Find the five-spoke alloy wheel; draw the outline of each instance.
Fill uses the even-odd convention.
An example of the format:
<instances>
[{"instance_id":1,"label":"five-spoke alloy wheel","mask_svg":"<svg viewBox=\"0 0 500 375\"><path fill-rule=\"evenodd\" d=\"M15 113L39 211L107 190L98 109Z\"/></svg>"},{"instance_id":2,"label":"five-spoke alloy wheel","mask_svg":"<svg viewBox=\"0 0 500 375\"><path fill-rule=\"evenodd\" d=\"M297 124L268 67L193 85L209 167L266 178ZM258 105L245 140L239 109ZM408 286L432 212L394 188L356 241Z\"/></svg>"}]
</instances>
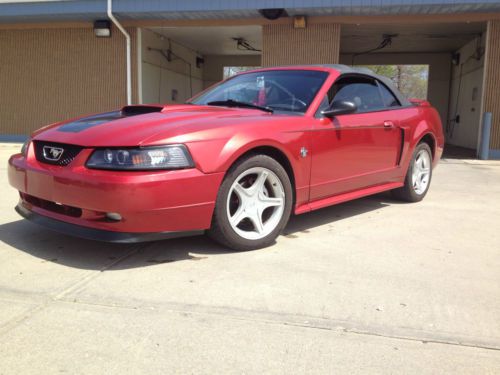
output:
<instances>
[{"instance_id":1,"label":"five-spoke alloy wheel","mask_svg":"<svg viewBox=\"0 0 500 375\"><path fill-rule=\"evenodd\" d=\"M274 230L282 218L284 211L285 200L284 199L285 193L281 182L275 173L266 168L260 167L256 167L247 170L238 176L232 185L227 198L227 212L229 221L233 230L242 237L251 240L255 240L263 238Z\"/></svg>"},{"instance_id":2,"label":"five-spoke alloy wheel","mask_svg":"<svg viewBox=\"0 0 500 375\"><path fill-rule=\"evenodd\" d=\"M393 195L398 199L410 202L417 202L422 200L426 194L429 188L432 176L432 153L431 149L427 143L419 143L416 147L406 175L404 186L392 191Z\"/></svg>"},{"instance_id":3,"label":"five-spoke alloy wheel","mask_svg":"<svg viewBox=\"0 0 500 375\"><path fill-rule=\"evenodd\" d=\"M416 194L421 195L426 192L430 181L431 169L431 156L427 149L423 148L418 151L413 161L412 176L412 182L413 188Z\"/></svg>"},{"instance_id":4,"label":"five-spoke alloy wheel","mask_svg":"<svg viewBox=\"0 0 500 375\"><path fill-rule=\"evenodd\" d=\"M217 199L211 228L208 233L213 238L220 243L235 250L248 250L264 247L272 244L287 222L290 215L292 203L292 192L290 180L282 165L272 158L266 155L254 155L242 159L235 164L227 174L221 186Z\"/></svg>"}]
</instances>

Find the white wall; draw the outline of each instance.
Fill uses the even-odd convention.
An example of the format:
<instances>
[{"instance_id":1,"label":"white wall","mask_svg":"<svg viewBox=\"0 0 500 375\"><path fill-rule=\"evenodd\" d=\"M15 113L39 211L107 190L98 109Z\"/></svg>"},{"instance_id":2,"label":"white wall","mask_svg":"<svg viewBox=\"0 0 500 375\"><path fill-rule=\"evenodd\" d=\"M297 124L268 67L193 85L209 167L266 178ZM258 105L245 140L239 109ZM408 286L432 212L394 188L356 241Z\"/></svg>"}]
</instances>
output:
<instances>
[{"instance_id":1,"label":"white wall","mask_svg":"<svg viewBox=\"0 0 500 375\"><path fill-rule=\"evenodd\" d=\"M175 54L180 56L191 63L192 96L203 89L203 67L199 68L196 67L196 56L202 57L199 53L175 42L159 35L147 29L141 29L141 47L142 55L141 59L142 67L142 103L183 103L191 97L191 93L189 73L189 66L183 61L174 57L170 62L158 51L150 50L147 48L153 48L166 50L170 47ZM175 101L173 98L173 90L177 91L177 97Z\"/></svg>"},{"instance_id":2,"label":"white wall","mask_svg":"<svg viewBox=\"0 0 500 375\"><path fill-rule=\"evenodd\" d=\"M481 102L483 78L484 66L484 52L485 39L484 36L470 42L458 50L460 54L460 64L452 67L452 76L450 100L450 110L449 115L450 121L447 136L447 143L472 149L477 149L481 117ZM457 114L461 116L458 124L453 120ZM476 53L479 46L479 54Z\"/></svg>"}]
</instances>

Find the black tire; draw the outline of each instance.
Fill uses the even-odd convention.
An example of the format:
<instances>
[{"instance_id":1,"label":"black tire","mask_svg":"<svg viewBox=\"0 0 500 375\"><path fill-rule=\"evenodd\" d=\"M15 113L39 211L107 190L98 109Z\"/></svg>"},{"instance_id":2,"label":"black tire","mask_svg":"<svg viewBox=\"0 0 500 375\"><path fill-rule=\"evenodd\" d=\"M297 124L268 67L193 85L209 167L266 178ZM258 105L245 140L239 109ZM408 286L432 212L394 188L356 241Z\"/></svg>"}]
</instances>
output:
<instances>
[{"instance_id":1,"label":"black tire","mask_svg":"<svg viewBox=\"0 0 500 375\"><path fill-rule=\"evenodd\" d=\"M428 144L422 142L417 145L411 159L407 172L405 179L404 186L400 188L392 190L392 194L394 198L404 201L409 202L416 202L420 201L424 198L427 193L431 183L432 177L432 153L431 149ZM429 168L429 176L427 185L424 191L419 194L414 188L412 179L413 171L415 164L415 160L417 156L424 149L428 154L430 158L431 164Z\"/></svg>"},{"instance_id":2,"label":"black tire","mask_svg":"<svg viewBox=\"0 0 500 375\"><path fill-rule=\"evenodd\" d=\"M211 228L206 232L210 237L222 245L236 251L244 251L257 249L269 246L275 242L275 240L287 224L291 213L293 202L293 192L289 177L283 166L274 159L266 155L255 154L244 157L236 162L228 171L220 187L217 197L214 211L212 219ZM248 239L241 236L234 230L229 221L228 214L228 195L234 182L244 172L257 167L266 168L274 173L278 178L282 185L284 193L284 207L282 216L274 230L264 237L259 239Z\"/></svg>"}]
</instances>

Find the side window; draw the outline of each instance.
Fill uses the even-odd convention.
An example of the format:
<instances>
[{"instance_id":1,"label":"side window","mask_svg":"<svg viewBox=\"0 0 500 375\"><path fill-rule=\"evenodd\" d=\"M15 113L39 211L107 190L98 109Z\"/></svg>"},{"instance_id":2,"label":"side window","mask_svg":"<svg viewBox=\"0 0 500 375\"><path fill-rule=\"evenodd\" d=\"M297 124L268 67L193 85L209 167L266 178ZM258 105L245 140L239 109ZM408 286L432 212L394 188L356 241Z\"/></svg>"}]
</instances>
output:
<instances>
[{"instance_id":1,"label":"side window","mask_svg":"<svg viewBox=\"0 0 500 375\"><path fill-rule=\"evenodd\" d=\"M396 107L401 106L400 102L398 100L394 95L383 83L379 82L379 86L381 91L383 101L385 106L388 107Z\"/></svg>"},{"instance_id":2,"label":"side window","mask_svg":"<svg viewBox=\"0 0 500 375\"><path fill-rule=\"evenodd\" d=\"M328 92L327 97L324 98L318 110L317 116L323 110L327 108L334 101L342 101L342 100L354 102L358 108L357 113L379 110L385 108L385 106L377 83L374 79L362 77L355 77L351 76L340 79L334 83Z\"/></svg>"}]
</instances>

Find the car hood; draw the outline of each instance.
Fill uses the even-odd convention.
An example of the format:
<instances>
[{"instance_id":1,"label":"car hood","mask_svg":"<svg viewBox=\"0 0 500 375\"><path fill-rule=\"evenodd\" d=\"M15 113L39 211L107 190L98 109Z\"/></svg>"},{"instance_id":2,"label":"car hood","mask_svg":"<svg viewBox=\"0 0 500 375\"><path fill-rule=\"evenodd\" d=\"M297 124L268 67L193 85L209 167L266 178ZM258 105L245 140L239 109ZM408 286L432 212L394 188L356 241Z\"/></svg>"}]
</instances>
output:
<instances>
[{"instance_id":1,"label":"car hood","mask_svg":"<svg viewBox=\"0 0 500 375\"><path fill-rule=\"evenodd\" d=\"M235 133L231 126L254 125L270 121L275 115L258 110L251 109L190 105L174 105L172 106L128 106L119 111L109 112L50 125L37 131L33 135L33 139L54 142L79 145L86 147L141 146L165 142L181 142L194 141L206 138L208 132L215 138L221 138ZM212 129L217 129L217 133L211 133Z\"/></svg>"}]
</instances>

